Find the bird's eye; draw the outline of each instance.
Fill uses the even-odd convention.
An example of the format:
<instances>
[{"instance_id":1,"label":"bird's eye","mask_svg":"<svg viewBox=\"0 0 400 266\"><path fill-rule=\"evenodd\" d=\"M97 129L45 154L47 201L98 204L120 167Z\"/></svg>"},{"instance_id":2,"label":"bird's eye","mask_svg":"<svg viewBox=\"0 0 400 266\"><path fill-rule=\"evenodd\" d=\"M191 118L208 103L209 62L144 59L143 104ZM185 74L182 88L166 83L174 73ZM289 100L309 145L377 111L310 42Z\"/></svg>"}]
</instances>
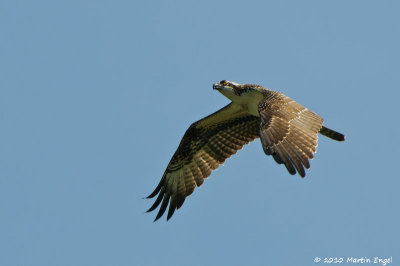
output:
<instances>
[{"instance_id":1,"label":"bird's eye","mask_svg":"<svg viewBox=\"0 0 400 266\"><path fill-rule=\"evenodd\" d=\"M227 84L227 81L226 80L222 80L221 82L220 80L220 84L224 86L228 85Z\"/></svg>"}]
</instances>

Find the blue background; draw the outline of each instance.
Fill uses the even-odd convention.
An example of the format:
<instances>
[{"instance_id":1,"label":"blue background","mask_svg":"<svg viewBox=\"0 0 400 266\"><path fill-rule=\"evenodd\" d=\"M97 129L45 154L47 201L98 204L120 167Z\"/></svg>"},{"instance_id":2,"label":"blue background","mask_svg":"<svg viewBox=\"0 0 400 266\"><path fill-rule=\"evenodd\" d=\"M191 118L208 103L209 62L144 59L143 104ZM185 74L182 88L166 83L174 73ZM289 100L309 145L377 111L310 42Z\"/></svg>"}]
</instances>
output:
<instances>
[{"instance_id":1,"label":"blue background","mask_svg":"<svg viewBox=\"0 0 400 266\"><path fill-rule=\"evenodd\" d=\"M398 1L314 1L0 1L0 139L0 265L314 265L314 257L393 257L394 263L400 260L399 244L399 144L400 22ZM164 218L153 224L156 213L144 214L154 201L143 199L154 189L185 131L191 123L225 106L230 101L212 89L212 84L223 79L244 83L256 83L284 93L323 117L327 126L346 134L346 142L340 143L320 136L318 150L305 179L289 175L284 167L265 155L258 140L245 147L216 171L186 201L168 223Z\"/></svg>"}]
</instances>

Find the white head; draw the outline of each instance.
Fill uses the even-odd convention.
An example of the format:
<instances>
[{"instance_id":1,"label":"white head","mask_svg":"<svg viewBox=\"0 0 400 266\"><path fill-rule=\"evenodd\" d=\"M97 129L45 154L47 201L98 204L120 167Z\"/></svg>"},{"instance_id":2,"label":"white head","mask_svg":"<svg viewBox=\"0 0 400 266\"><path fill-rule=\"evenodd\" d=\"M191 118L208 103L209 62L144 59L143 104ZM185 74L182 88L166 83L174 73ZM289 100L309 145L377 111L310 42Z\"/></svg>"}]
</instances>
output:
<instances>
[{"instance_id":1,"label":"white head","mask_svg":"<svg viewBox=\"0 0 400 266\"><path fill-rule=\"evenodd\" d=\"M218 90L222 94L233 102L241 105L244 109L248 110L251 114L259 116L258 111L258 103L265 97L257 88L261 86L250 84L240 84L225 80L221 81L213 85L213 89Z\"/></svg>"}]
</instances>

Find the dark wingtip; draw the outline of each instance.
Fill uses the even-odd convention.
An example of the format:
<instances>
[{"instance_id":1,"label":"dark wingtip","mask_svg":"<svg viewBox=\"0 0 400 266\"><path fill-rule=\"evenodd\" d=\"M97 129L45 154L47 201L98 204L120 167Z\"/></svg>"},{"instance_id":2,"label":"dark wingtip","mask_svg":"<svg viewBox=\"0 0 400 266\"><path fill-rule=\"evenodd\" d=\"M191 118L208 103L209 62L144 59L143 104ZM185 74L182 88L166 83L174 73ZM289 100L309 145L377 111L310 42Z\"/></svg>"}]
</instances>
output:
<instances>
[{"instance_id":1,"label":"dark wingtip","mask_svg":"<svg viewBox=\"0 0 400 266\"><path fill-rule=\"evenodd\" d=\"M160 182L155 189L150 195L145 198L149 199L152 198L158 194L158 193L161 189L162 188L164 179L162 178Z\"/></svg>"},{"instance_id":2,"label":"dark wingtip","mask_svg":"<svg viewBox=\"0 0 400 266\"><path fill-rule=\"evenodd\" d=\"M157 195L157 194L161 188L161 185L159 188L159 184L154 191L149 195L145 198L149 199L152 198Z\"/></svg>"},{"instance_id":3,"label":"dark wingtip","mask_svg":"<svg viewBox=\"0 0 400 266\"><path fill-rule=\"evenodd\" d=\"M163 200L161 206L157 215L154 221L154 222L158 220L164 213L167 207L170 200L170 195L166 194L165 194L163 198Z\"/></svg>"},{"instance_id":4,"label":"dark wingtip","mask_svg":"<svg viewBox=\"0 0 400 266\"><path fill-rule=\"evenodd\" d=\"M164 194L164 189L160 191L160 193L155 201L151 207L146 211L147 213L152 211L156 208L157 208L163 198Z\"/></svg>"},{"instance_id":5,"label":"dark wingtip","mask_svg":"<svg viewBox=\"0 0 400 266\"><path fill-rule=\"evenodd\" d=\"M177 204L176 209L179 209L183 204L185 200L185 197L181 195L178 195L177 198Z\"/></svg>"},{"instance_id":6,"label":"dark wingtip","mask_svg":"<svg viewBox=\"0 0 400 266\"><path fill-rule=\"evenodd\" d=\"M171 214L169 212L167 217L167 221L169 221L169 220L172 216L173 215L174 211ZM175 209L174 209L175 210Z\"/></svg>"},{"instance_id":7,"label":"dark wingtip","mask_svg":"<svg viewBox=\"0 0 400 266\"><path fill-rule=\"evenodd\" d=\"M153 222L155 222L160 219L163 214L164 213L161 213L159 212Z\"/></svg>"},{"instance_id":8,"label":"dark wingtip","mask_svg":"<svg viewBox=\"0 0 400 266\"><path fill-rule=\"evenodd\" d=\"M284 164L286 167L288 171L291 175L295 175L297 173L296 170L291 162L286 163Z\"/></svg>"},{"instance_id":9,"label":"dark wingtip","mask_svg":"<svg viewBox=\"0 0 400 266\"><path fill-rule=\"evenodd\" d=\"M174 213L176 209L177 201L175 196L173 196L172 198L171 196L170 204L167 217L167 221L171 218Z\"/></svg>"}]
</instances>

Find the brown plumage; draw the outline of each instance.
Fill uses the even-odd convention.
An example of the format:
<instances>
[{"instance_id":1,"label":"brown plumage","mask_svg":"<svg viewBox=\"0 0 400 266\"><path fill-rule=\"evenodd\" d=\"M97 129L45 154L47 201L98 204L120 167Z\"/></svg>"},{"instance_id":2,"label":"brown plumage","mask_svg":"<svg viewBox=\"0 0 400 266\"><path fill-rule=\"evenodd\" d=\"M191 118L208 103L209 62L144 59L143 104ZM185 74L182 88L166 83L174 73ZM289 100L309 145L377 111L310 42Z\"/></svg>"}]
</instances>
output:
<instances>
[{"instance_id":1,"label":"brown plumage","mask_svg":"<svg viewBox=\"0 0 400 266\"><path fill-rule=\"evenodd\" d=\"M186 132L178 148L167 167L157 187L147 198L152 198L158 195L154 203L147 212L152 211L161 204L155 222L163 215L169 205L167 220L171 218L175 210L181 207L186 197L192 193L196 186L200 186L213 170L248 143L261 136L263 151L268 155L272 155L276 162L285 165L290 174L298 172L300 176L305 177L305 169L310 168L309 159L312 159L317 147L318 132L333 139L340 141L344 140L344 135L322 126L323 119L314 113L279 92L272 91L257 85L246 84L242 85L226 81L222 81L214 85L214 89L216 89L233 101L220 110L192 124Z\"/></svg>"},{"instance_id":2,"label":"brown plumage","mask_svg":"<svg viewBox=\"0 0 400 266\"><path fill-rule=\"evenodd\" d=\"M167 219L171 217L175 210L181 207L186 197L190 195L194 190L196 186L200 186L211 173L216 168L245 145L259 136L259 120L257 117L250 115L238 105L232 103L211 115L199 121L192 124L186 132L177 150L173 156L159 184L154 191L148 198L152 198L158 194L156 201L148 211L149 212L155 209L163 201L161 207L155 220L159 219L165 211L169 200L170 204Z\"/></svg>"}]
</instances>

